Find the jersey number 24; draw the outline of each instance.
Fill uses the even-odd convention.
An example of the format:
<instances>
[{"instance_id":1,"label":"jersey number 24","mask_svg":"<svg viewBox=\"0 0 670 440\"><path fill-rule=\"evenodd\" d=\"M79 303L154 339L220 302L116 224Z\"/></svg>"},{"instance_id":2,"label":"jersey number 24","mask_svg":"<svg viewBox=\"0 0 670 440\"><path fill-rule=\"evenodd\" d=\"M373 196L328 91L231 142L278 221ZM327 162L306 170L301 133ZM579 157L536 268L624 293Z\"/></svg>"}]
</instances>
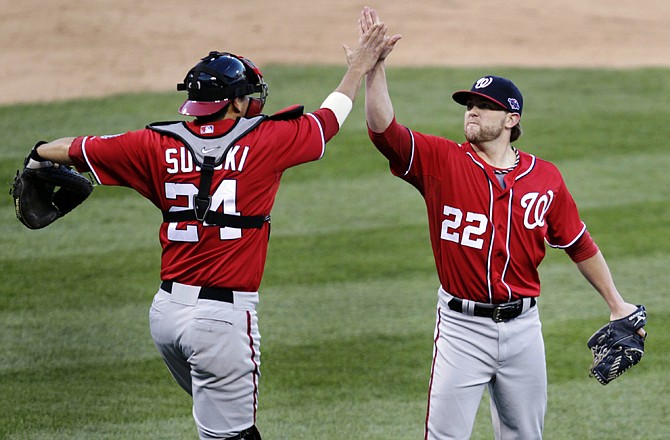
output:
<instances>
[{"instance_id":1,"label":"jersey number 24","mask_svg":"<svg viewBox=\"0 0 670 440\"><path fill-rule=\"evenodd\" d=\"M240 215L236 208L237 180L223 180L217 188L212 196L212 200L210 210L215 211L220 211L223 207L223 213L233 215ZM166 198L170 200L176 200L180 197L187 202L187 206L172 206L169 211L190 210L194 209L193 201L195 195L199 192L197 186L192 183L183 183L165 182L165 190ZM168 225L167 237L170 241L187 242L198 242L199 240L197 225L187 225L185 229L177 229L178 223L174 222ZM226 227L220 227L219 235L221 240L232 240L241 238L241 229Z\"/></svg>"}]
</instances>

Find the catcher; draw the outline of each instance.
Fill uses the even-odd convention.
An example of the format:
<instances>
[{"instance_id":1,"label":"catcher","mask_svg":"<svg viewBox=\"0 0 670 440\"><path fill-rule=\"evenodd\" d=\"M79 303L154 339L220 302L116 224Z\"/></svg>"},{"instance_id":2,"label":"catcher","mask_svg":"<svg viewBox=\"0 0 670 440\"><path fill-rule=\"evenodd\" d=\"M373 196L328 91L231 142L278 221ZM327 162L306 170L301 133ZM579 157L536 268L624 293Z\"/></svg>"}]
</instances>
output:
<instances>
[{"instance_id":1,"label":"catcher","mask_svg":"<svg viewBox=\"0 0 670 440\"><path fill-rule=\"evenodd\" d=\"M179 112L190 120L158 123L117 135L68 137L37 145L26 160L24 171L18 174L13 190L18 217L28 228L42 228L82 203L92 188L65 166L74 165L78 170L90 171L98 184L130 187L150 201L163 213L158 232L162 248L160 282L149 313L149 326L154 343L176 383L193 398L193 416L200 439L261 440L256 424L261 357L257 307L260 297L258 292L265 266L270 233L270 215L284 170L323 158L327 143L338 133L350 113L365 73L373 67L382 49L386 31L385 25L378 25L370 29L350 52L348 67L338 87L329 94L318 109L305 114L303 105L296 105L269 116L262 113L269 89L259 68L247 58L227 52L211 51L190 69L176 90L188 92Z\"/></svg>"}]
</instances>

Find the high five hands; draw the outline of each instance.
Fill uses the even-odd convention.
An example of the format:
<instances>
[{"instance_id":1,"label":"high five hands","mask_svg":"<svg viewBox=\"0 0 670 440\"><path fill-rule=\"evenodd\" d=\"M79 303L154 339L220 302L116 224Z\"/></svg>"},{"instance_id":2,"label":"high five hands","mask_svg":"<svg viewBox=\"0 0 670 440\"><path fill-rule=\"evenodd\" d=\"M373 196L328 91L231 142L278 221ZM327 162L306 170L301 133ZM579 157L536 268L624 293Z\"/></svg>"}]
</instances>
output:
<instances>
[{"instance_id":1,"label":"high five hands","mask_svg":"<svg viewBox=\"0 0 670 440\"><path fill-rule=\"evenodd\" d=\"M375 10L366 5L361 12L361 15L358 21L359 27L359 48L369 40L372 34L376 34L374 30L381 28L384 34L382 47L378 58L375 64L384 60L391 52L397 42L401 39L401 35L397 34L392 36L386 36L387 27L382 21ZM348 64L351 65L357 55L356 51L344 44L344 48L346 55Z\"/></svg>"}]
</instances>

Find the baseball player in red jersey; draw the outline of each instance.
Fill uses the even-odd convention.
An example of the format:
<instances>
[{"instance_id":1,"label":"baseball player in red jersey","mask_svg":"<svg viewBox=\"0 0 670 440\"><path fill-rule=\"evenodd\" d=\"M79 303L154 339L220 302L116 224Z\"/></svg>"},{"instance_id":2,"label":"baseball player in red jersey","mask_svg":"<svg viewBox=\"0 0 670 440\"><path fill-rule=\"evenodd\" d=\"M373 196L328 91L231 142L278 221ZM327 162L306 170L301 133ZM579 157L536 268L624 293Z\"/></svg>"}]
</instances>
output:
<instances>
[{"instance_id":1,"label":"baseball player in red jersey","mask_svg":"<svg viewBox=\"0 0 670 440\"><path fill-rule=\"evenodd\" d=\"M545 356L537 303L541 291L537 268L545 254L545 244L565 250L585 277L603 297L610 310L612 320L626 316L638 307L623 300L616 288L604 259L580 218L575 204L557 168L550 163L515 148L512 144L521 134L520 121L523 108L523 96L510 80L495 76L485 76L477 80L470 90L457 91L452 98L466 107L464 118L465 144L421 133L403 126L396 120L385 77L384 59L392 51L400 36L390 36L378 63L366 76L366 117L372 142L389 161L392 173L414 186L425 199L431 243L439 279L437 314L424 439L466 439L470 436L475 416L485 388L489 389L495 437L499 439L541 439L547 396ZM381 22L375 10L365 9L360 19L361 33Z\"/></svg>"},{"instance_id":2,"label":"baseball player in red jersey","mask_svg":"<svg viewBox=\"0 0 670 440\"><path fill-rule=\"evenodd\" d=\"M264 268L270 230L270 214L282 174L288 168L322 158L327 142L337 133L350 111L365 73L375 64L384 45L385 26L381 24L368 28L357 46L348 52L349 67L336 90L328 96L318 110L306 114L297 106L271 116L261 114L267 91L261 72L250 60L228 53L212 52L191 69L178 89L188 91L188 98L179 113L195 117L193 121L151 124L144 129L113 136L83 136L59 139L39 146L30 154L33 160L73 164L80 170L90 170L100 184L130 187L151 201L164 214L159 234L162 251L160 288L155 296L150 313L150 326L153 339L169 370L178 383L193 399L193 414L200 439L260 439L256 419L260 359L259 334L255 309Z\"/></svg>"}]
</instances>

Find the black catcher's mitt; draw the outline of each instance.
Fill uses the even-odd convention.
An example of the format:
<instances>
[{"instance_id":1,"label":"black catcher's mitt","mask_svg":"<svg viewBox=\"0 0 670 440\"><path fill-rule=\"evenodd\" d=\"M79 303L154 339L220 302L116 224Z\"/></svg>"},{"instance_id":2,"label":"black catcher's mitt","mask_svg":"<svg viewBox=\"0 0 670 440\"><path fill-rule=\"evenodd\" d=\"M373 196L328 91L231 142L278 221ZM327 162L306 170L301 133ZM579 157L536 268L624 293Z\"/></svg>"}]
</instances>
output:
<instances>
[{"instance_id":1,"label":"black catcher's mitt","mask_svg":"<svg viewBox=\"0 0 670 440\"><path fill-rule=\"evenodd\" d=\"M44 142L39 142L24 162L24 168L22 172L17 171L10 192L13 198L17 218L29 229L40 229L52 223L72 210L80 204L89 196L93 189L91 182L85 177L66 166L43 160L36 154L36 147Z\"/></svg>"},{"instance_id":2,"label":"black catcher's mitt","mask_svg":"<svg viewBox=\"0 0 670 440\"><path fill-rule=\"evenodd\" d=\"M589 370L591 377L595 377L602 385L606 385L635 365L640 361L644 353L644 343L646 336L641 336L636 332L646 324L646 311L644 305L639 305L636 311L625 317L608 323L597 331L588 339L587 346L591 349L593 356L593 362Z\"/></svg>"}]
</instances>

